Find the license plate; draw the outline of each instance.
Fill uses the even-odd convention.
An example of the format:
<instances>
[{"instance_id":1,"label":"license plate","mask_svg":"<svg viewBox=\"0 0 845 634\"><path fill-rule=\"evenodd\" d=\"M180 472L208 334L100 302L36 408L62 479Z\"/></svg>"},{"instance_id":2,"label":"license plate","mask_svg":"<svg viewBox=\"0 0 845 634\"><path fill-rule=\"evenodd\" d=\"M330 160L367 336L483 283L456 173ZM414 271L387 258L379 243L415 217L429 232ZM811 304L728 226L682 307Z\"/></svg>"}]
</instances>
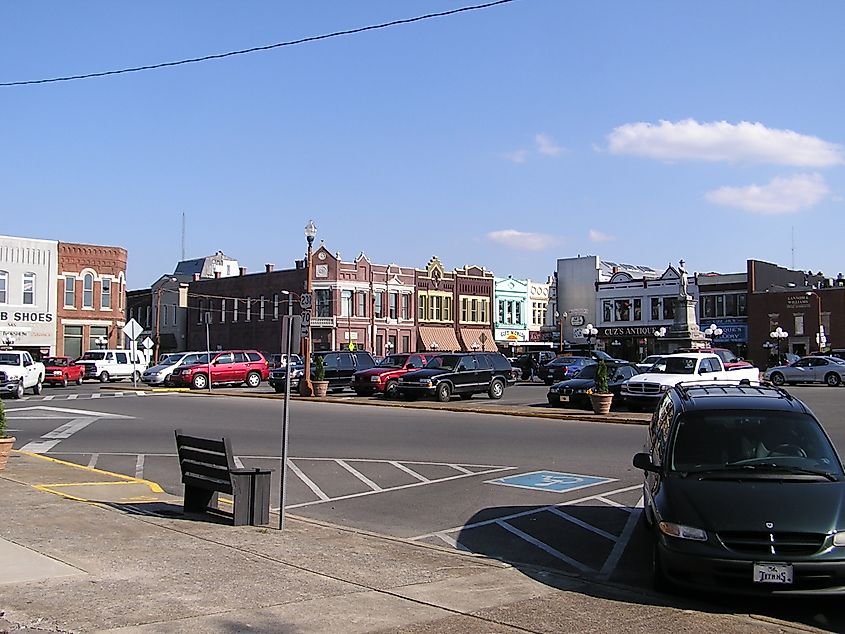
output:
<instances>
[{"instance_id":1,"label":"license plate","mask_svg":"<svg viewBox=\"0 0 845 634\"><path fill-rule=\"evenodd\" d=\"M793 581L793 568L791 564L759 563L753 564L753 581L757 583L782 584L791 584Z\"/></svg>"},{"instance_id":2,"label":"license plate","mask_svg":"<svg viewBox=\"0 0 845 634\"><path fill-rule=\"evenodd\" d=\"M562 402L568 402L570 401L570 397L567 395L559 395L559 401Z\"/></svg>"}]
</instances>

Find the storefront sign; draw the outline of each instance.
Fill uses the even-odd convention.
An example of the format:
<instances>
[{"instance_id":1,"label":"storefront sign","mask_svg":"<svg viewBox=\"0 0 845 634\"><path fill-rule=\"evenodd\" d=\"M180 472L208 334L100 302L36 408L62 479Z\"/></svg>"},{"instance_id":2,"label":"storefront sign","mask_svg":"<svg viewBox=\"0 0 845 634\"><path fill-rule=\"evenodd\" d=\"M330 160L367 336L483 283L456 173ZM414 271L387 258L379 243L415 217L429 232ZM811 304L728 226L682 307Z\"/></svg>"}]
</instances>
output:
<instances>
[{"instance_id":1,"label":"storefront sign","mask_svg":"<svg viewBox=\"0 0 845 634\"><path fill-rule=\"evenodd\" d=\"M787 296L786 300L788 308L792 309L803 308L808 308L810 304L809 300L809 296L805 294L799 295L791 295Z\"/></svg>"},{"instance_id":2,"label":"storefront sign","mask_svg":"<svg viewBox=\"0 0 845 634\"><path fill-rule=\"evenodd\" d=\"M495 332L495 337L496 341L505 342L512 342L514 343L527 341L527 334L525 330L496 329Z\"/></svg>"},{"instance_id":3,"label":"storefront sign","mask_svg":"<svg viewBox=\"0 0 845 634\"><path fill-rule=\"evenodd\" d=\"M586 319L584 315L573 315L570 319L570 323L573 327L577 327L585 325L585 319Z\"/></svg>"},{"instance_id":4,"label":"storefront sign","mask_svg":"<svg viewBox=\"0 0 845 634\"><path fill-rule=\"evenodd\" d=\"M652 336L655 329L654 327L642 326L625 326L623 327L608 327L598 328L599 333L599 337L613 337L626 336L630 337L643 336Z\"/></svg>"}]
</instances>

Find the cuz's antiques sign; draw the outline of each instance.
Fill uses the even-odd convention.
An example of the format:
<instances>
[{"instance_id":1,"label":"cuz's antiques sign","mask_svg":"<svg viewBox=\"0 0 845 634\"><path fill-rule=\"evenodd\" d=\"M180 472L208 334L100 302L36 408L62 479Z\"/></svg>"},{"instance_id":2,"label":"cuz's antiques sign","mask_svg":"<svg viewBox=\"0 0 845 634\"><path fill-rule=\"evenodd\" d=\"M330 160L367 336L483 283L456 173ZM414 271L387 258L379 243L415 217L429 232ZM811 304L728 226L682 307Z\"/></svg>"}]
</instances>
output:
<instances>
[{"instance_id":1,"label":"cuz's antiques sign","mask_svg":"<svg viewBox=\"0 0 845 634\"><path fill-rule=\"evenodd\" d=\"M624 336L650 336L653 332L653 328L648 327L628 326L623 327L613 327L599 328L599 336L609 337Z\"/></svg>"}]
</instances>

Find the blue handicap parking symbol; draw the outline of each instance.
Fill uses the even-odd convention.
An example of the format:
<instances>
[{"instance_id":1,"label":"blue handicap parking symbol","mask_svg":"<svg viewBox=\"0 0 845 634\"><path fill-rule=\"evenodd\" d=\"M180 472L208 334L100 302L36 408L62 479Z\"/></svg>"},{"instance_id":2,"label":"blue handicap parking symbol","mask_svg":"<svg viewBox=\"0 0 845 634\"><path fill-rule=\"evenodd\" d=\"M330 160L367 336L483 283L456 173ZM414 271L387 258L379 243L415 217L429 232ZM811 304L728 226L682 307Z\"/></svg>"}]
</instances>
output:
<instances>
[{"instance_id":1,"label":"blue handicap parking symbol","mask_svg":"<svg viewBox=\"0 0 845 634\"><path fill-rule=\"evenodd\" d=\"M488 483L535 490L562 493L609 482L615 481L614 479L568 473L549 471L537 471L528 473L510 476L488 481Z\"/></svg>"}]
</instances>

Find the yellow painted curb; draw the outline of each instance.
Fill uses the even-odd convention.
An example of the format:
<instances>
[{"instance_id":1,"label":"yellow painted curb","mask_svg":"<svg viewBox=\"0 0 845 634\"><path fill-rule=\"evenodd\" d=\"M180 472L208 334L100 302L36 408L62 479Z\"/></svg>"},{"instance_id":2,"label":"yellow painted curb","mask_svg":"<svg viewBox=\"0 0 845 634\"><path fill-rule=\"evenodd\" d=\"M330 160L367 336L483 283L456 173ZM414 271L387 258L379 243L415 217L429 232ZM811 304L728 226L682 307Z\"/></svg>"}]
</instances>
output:
<instances>
[{"instance_id":1,"label":"yellow painted curb","mask_svg":"<svg viewBox=\"0 0 845 634\"><path fill-rule=\"evenodd\" d=\"M17 450L13 450L21 454L55 463L89 472L110 476L129 483L143 484L149 487L152 492L157 493L164 493L164 491L157 483L148 480L130 476L81 465L66 461L35 453ZM72 485L87 484L93 483L71 483ZM56 486L54 485L44 485L47 486Z\"/></svg>"}]
</instances>

